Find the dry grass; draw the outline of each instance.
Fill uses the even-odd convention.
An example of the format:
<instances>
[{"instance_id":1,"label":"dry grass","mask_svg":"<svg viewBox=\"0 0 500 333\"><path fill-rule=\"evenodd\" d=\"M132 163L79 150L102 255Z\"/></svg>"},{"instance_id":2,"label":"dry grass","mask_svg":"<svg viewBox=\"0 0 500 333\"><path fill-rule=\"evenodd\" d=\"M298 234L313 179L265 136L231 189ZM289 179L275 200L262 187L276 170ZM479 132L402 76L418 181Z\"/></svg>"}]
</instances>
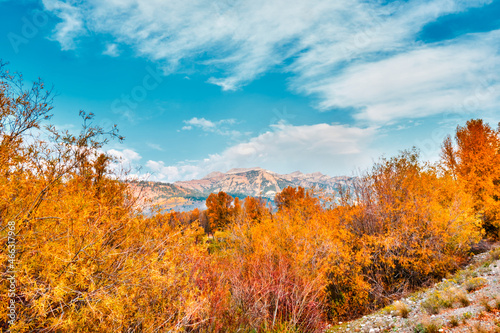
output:
<instances>
[{"instance_id":1,"label":"dry grass","mask_svg":"<svg viewBox=\"0 0 500 333\"><path fill-rule=\"evenodd\" d=\"M480 303L483 307L486 312L490 312L494 309L493 308L490 304L490 299L488 297L484 296L482 297L481 297L479 301Z\"/></svg>"},{"instance_id":2,"label":"dry grass","mask_svg":"<svg viewBox=\"0 0 500 333\"><path fill-rule=\"evenodd\" d=\"M414 327L414 332L417 333L438 333L442 326L442 325L441 321L437 320L426 317L424 318L423 318L421 322Z\"/></svg>"},{"instance_id":3,"label":"dry grass","mask_svg":"<svg viewBox=\"0 0 500 333\"><path fill-rule=\"evenodd\" d=\"M494 305L495 309L500 310L500 296L496 296L494 299Z\"/></svg>"},{"instance_id":4,"label":"dry grass","mask_svg":"<svg viewBox=\"0 0 500 333\"><path fill-rule=\"evenodd\" d=\"M450 287L441 291L435 291L421 304L422 308L430 314L438 314L442 309L456 307L464 307L469 305L470 301L467 296L466 292L462 289L454 287Z\"/></svg>"},{"instance_id":5,"label":"dry grass","mask_svg":"<svg viewBox=\"0 0 500 333\"><path fill-rule=\"evenodd\" d=\"M490 260L495 261L500 259L500 247L497 247L489 252L489 256Z\"/></svg>"},{"instance_id":6,"label":"dry grass","mask_svg":"<svg viewBox=\"0 0 500 333\"><path fill-rule=\"evenodd\" d=\"M467 280L463 283L463 286L468 293L469 291L469 293L478 289L479 289L487 283L486 279L478 277L474 277L476 278L471 278Z\"/></svg>"},{"instance_id":7,"label":"dry grass","mask_svg":"<svg viewBox=\"0 0 500 333\"><path fill-rule=\"evenodd\" d=\"M464 307L469 305L470 301L468 297L467 298L467 293L462 289L455 287L451 287L443 292L444 304L446 308L450 308L454 306L459 307Z\"/></svg>"},{"instance_id":8,"label":"dry grass","mask_svg":"<svg viewBox=\"0 0 500 333\"><path fill-rule=\"evenodd\" d=\"M487 328L483 323L479 322L475 322L472 326L472 332L475 333L491 333L496 331Z\"/></svg>"},{"instance_id":9,"label":"dry grass","mask_svg":"<svg viewBox=\"0 0 500 333\"><path fill-rule=\"evenodd\" d=\"M422 307L427 313L432 315L439 314L441 307L437 298L429 298L423 302L422 303L421 305Z\"/></svg>"},{"instance_id":10,"label":"dry grass","mask_svg":"<svg viewBox=\"0 0 500 333\"><path fill-rule=\"evenodd\" d=\"M404 303L399 301L396 301L394 304L394 308L398 315L402 317L403 318L407 318L410 312L410 309L407 304Z\"/></svg>"},{"instance_id":11,"label":"dry grass","mask_svg":"<svg viewBox=\"0 0 500 333\"><path fill-rule=\"evenodd\" d=\"M452 316L450 319L449 323L451 327L457 327L460 323L457 317L456 316Z\"/></svg>"}]
</instances>

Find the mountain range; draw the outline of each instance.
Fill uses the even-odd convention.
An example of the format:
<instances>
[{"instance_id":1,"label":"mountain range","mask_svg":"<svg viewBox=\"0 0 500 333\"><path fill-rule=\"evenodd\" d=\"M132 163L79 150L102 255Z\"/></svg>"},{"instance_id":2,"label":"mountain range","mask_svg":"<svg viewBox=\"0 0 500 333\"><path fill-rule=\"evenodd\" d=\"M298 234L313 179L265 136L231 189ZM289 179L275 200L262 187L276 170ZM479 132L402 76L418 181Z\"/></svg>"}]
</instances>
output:
<instances>
[{"instance_id":1,"label":"mountain range","mask_svg":"<svg viewBox=\"0 0 500 333\"><path fill-rule=\"evenodd\" d=\"M167 183L147 181L131 182L130 185L135 192L141 195L141 205L152 204L157 204L166 209L187 210L195 208L203 208L205 200L211 193L217 193L222 190L234 197L244 198L248 196L263 197L272 201L275 195L288 186L321 190L328 194L333 194L341 187L350 187L355 177L340 176L336 177L330 177L319 172L306 174L299 171L288 174L280 174L257 167L253 168L240 168L232 169L225 173L219 172L213 172L200 179L185 181L179 181L172 184Z\"/></svg>"}]
</instances>

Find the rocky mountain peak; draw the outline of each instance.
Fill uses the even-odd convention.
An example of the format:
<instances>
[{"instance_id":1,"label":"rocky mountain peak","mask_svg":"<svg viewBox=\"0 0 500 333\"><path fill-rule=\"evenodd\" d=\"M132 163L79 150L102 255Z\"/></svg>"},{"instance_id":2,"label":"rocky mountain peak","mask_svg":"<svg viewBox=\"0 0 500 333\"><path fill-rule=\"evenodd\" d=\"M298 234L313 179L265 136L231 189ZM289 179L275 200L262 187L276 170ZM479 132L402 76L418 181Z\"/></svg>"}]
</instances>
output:
<instances>
[{"instance_id":1,"label":"rocky mountain peak","mask_svg":"<svg viewBox=\"0 0 500 333\"><path fill-rule=\"evenodd\" d=\"M234 168L225 173L216 171L208 174L204 178L185 181L181 181L171 184L152 182L142 182L140 187L148 193L148 197L156 203L170 208L183 209L203 208L206 198L212 193L223 191L233 196L244 197L248 196L263 197L273 200L276 194L288 186L320 189L327 193L338 193L339 187L350 186L354 183L355 179L351 177L330 177L319 172L305 174L300 171L296 171L289 174L278 174L259 167L252 168Z\"/></svg>"},{"instance_id":2,"label":"rocky mountain peak","mask_svg":"<svg viewBox=\"0 0 500 333\"><path fill-rule=\"evenodd\" d=\"M205 179L220 178L225 176L225 174L221 172L217 171L215 171L210 173L204 177L202 178Z\"/></svg>"},{"instance_id":3,"label":"rocky mountain peak","mask_svg":"<svg viewBox=\"0 0 500 333\"><path fill-rule=\"evenodd\" d=\"M305 174L300 171L296 171L290 174L283 175L269 171L259 167L251 168L234 168L225 173L219 172L212 172L200 180L182 181L176 182L175 185L186 189L199 191L201 196L207 196L211 193L222 191L232 195L243 196L261 196L273 199L275 195L288 186L295 187L300 186L306 188L320 188L329 193L333 193L337 191L340 183L345 184L345 180L341 177L330 177L318 172Z\"/></svg>"}]
</instances>

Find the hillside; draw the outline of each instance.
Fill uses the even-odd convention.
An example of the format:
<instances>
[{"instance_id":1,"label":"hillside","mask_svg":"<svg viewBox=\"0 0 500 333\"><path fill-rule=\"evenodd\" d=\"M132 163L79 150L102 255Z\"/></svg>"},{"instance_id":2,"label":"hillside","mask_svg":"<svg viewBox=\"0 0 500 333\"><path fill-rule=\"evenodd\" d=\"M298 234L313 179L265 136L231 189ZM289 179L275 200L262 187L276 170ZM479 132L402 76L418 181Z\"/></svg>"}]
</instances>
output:
<instances>
[{"instance_id":1,"label":"hillside","mask_svg":"<svg viewBox=\"0 0 500 333\"><path fill-rule=\"evenodd\" d=\"M172 184L149 181L134 181L128 183L138 201L136 203L136 207L147 208L157 204L164 209L171 209L175 208L179 210L189 210L197 207L206 199L197 191L185 188Z\"/></svg>"},{"instance_id":2,"label":"hillside","mask_svg":"<svg viewBox=\"0 0 500 333\"><path fill-rule=\"evenodd\" d=\"M380 332L426 333L437 332L500 332L500 248L498 244L488 252L475 255L467 266L445 279L431 287L414 293L375 313L350 322L340 322L329 329L327 333L340 332L363 332L367 333Z\"/></svg>"},{"instance_id":3,"label":"hillside","mask_svg":"<svg viewBox=\"0 0 500 333\"><path fill-rule=\"evenodd\" d=\"M298 171L283 175L257 167L255 168L244 168L232 169L225 173L219 172L212 172L201 179L186 181L180 181L173 184L148 181L130 182L135 193L141 196L140 205L157 204L167 209L174 208L181 210L191 209L203 206L204 201L209 194L223 191L234 197L238 196L242 198L249 196L262 197L273 200L275 195L288 186L295 187L303 187L307 189L315 189L323 191L328 194L334 194L342 187L351 187L354 177L331 177L324 175L319 172L307 174Z\"/></svg>"}]
</instances>

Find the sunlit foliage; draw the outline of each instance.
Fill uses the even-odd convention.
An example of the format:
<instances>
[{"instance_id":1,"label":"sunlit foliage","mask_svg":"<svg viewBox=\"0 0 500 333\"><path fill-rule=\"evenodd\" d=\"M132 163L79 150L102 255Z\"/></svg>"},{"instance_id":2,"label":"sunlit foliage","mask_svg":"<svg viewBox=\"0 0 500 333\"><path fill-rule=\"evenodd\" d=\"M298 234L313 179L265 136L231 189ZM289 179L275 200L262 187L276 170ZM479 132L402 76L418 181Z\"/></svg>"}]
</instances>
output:
<instances>
[{"instance_id":1,"label":"sunlit foliage","mask_svg":"<svg viewBox=\"0 0 500 333\"><path fill-rule=\"evenodd\" d=\"M372 304L382 304L388 300L430 280L441 278L449 271L456 268L467 256L471 245L480 240L481 234L480 223L473 213L471 198L447 175L441 175L436 168L420 162L416 151L407 151L396 157L387 160L383 159L375 165L371 173L364 177L351 197L343 200L344 204L337 208L343 225L356 235L357 246L368 254L370 262L364 271L372 287Z\"/></svg>"},{"instance_id":2,"label":"sunlit foliage","mask_svg":"<svg viewBox=\"0 0 500 333\"><path fill-rule=\"evenodd\" d=\"M39 80L30 88L23 87L21 76L10 74L1 66L0 103L0 236L2 249L7 249L8 223L15 223L16 253L16 319L13 327L7 322L8 284L0 285L0 329L20 332L38 331L57 332L323 332L329 322L357 317L427 283L441 278L467 260L471 246L482 238L482 225L498 226L498 133L478 119L457 130L455 147L449 138L443 148L443 165L437 166L420 161L417 151L406 151L395 157L381 160L351 188L329 198L304 188L287 188L275 196L275 211L264 199L247 197L243 202L223 192L210 194L205 211L143 213L137 208L136 199L120 176L111 172L112 158L101 151L106 139L119 138L116 128L105 130L92 125L93 115L81 112L83 126L79 134L60 132L52 126L41 126L50 119L51 95ZM0 256L4 268L10 263L6 250ZM8 276L2 269L3 281Z\"/></svg>"},{"instance_id":3,"label":"sunlit foliage","mask_svg":"<svg viewBox=\"0 0 500 333\"><path fill-rule=\"evenodd\" d=\"M464 127L458 126L456 132L454 140L449 137L444 141L442 152L443 164L446 170L452 174L465 188L467 192L473 196L475 211L481 214L484 226L491 237L499 237L500 225L500 123L498 129L494 130L480 119L474 119L467 122Z\"/></svg>"},{"instance_id":4,"label":"sunlit foliage","mask_svg":"<svg viewBox=\"0 0 500 333\"><path fill-rule=\"evenodd\" d=\"M209 222L210 229L212 233L218 230L223 230L230 224L234 221L235 213L239 211L240 209L239 203L233 204L233 199L234 198L222 191L218 193L211 193L208 197L206 201L207 211L207 215Z\"/></svg>"}]
</instances>

